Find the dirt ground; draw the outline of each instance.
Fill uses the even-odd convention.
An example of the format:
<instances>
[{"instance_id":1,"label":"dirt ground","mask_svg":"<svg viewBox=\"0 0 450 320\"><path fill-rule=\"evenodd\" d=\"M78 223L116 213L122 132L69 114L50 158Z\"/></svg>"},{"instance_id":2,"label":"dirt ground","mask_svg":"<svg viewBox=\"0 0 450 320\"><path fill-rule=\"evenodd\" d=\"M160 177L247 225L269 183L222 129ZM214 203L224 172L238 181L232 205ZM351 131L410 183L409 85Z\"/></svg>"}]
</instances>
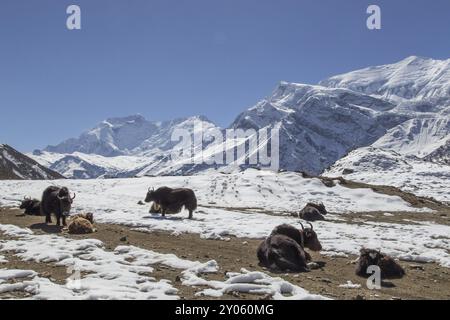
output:
<instances>
[{"instance_id":1,"label":"dirt ground","mask_svg":"<svg viewBox=\"0 0 450 320\"><path fill-rule=\"evenodd\" d=\"M238 238L232 238L228 241L212 240L205 240L194 234L182 234L177 236L158 231L147 233L135 231L123 226L107 224L96 224L98 232L84 236L70 235L53 225L45 225L43 217L23 216L18 209L0 208L0 224L11 224L32 229L36 234L55 233L75 239L94 238L103 241L107 250L112 250L119 245L132 245L162 253L172 253L182 258L204 262L215 259L221 268L218 273L204 276L210 279L225 280L225 272L238 271L242 268L267 272L271 275L281 277L314 293L337 299L450 299L450 269L431 263L422 264L403 261L400 262L408 274L402 279L385 282L381 290L368 290L365 284L366 280L354 274L355 265L350 263L356 256L345 258L338 257L333 258L310 252L313 258L322 267L307 273L275 274L257 265L256 249L261 240ZM24 262L14 257L13 253L2 253L9 262L0 264L0 268L9 268L32 269L44 277L48 277L59 283L64 283L68 276L64 268L44 263ZM209 297L196 297L195 293L200 289L181 285L179 278L181 271L160 265L156 267L152 275L157 279L170 279L183 299L212 299ZM381 216L387 222L399 222L405 219L421 220L423 215L415 213L399 213L394 216ZM427 220L434 220L444 224L449 224L450 211L431 213ZM375 220L379 213L348 215L347 222L360 223L360 219ZM223 299L265 299L258 295L231 293L224 296ZM344 284L349 280L362 286L358 289L339 288L339 284ZM22 297L18 295L0 296L0 298ZM0 240L8 240L6 236L0 234Z\"/></svg>"}]
</instances>

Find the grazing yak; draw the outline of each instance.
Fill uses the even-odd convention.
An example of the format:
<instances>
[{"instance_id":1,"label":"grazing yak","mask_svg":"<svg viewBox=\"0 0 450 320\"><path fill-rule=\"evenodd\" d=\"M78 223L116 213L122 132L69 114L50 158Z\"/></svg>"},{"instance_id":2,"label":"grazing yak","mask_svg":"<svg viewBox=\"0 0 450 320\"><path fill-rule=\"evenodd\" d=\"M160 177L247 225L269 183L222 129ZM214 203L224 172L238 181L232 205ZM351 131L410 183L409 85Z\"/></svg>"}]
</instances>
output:
<instances>
[{"instance_id":1,"label":"grazing yak","mask_svg":"<svg viewBox=\"0 0 450 320\"><path fill-rule=\"evenodd\" d=\"M298 217L304 220L309 221L314 221L325 220L324 215L326 215L327 211L322 203L316 204L317 203L312 203L310 202L299 212Z\"/></svg>"},{"instance_id":2,"label":"grazing yak","mask_svg":"<svg viewBox=\"0 0 450 320\"><path fill-rule=\"evenodd\" d=\"M311 257L305 250L306 247L314 251L320 251L322 247L312 226L310 223L310 228L306 229L302 225L302 230L286 224L283 225L277 226L272 232L269 237L264 240L260 245L257 251L257 254L260 264L271 269L284 271L288 270L293 271L309 271L308 262L311 261Z\"/></svg>"},{"instance_id":3,"label":"grazing yak","mask_svg":"<svg viewBox=\"0 0 450 320\"><path fill-rule=\"evenodd\" d=\"M160 211L163 217L167 213L176 212L174 213L180 212L183 206L189 211L189 219L192 219L193 212L197 207L197 199L193 190L185 188L178 188L174 189L167 187L161 187L156 190L149 188L145 201L146 202L152 202L160 207ZM154 209L156 210L156 206Z\"/></svg>"},{"instance_id":4,"label":"grazing yak","mask_svg":"<svg viewBox=\"0 0 450 320\"><path fill-rule=\"evenodd\" d=\"M32 199L28 197L25 197L23 201L21 202L20 209L25 209L24 214L29 215L33 215L37 216L41 215L40 202L40 201L36 199Z\"/></svg>"},{"instance_id":5,"label":"grazing yak","mask_svg":"<svg viewBox=\"0 0 450 320\"><path fill-rule=\"evenodd\" d=\"M56 215L57 225L60 226L60 221L62 217L63 222L63 226L66 226L66 218L69 214L73 201L77 195L75 193L73 197L70 196L68 188L64 187L60 188L55 186L49 186L43 193L41 203L41 210L42 214L46 216L45 223L52 223L51 216L52 213Z\"/></svg>"},{"instance_id":6,"label":"grazing yak","mask_svg":"<svg viewBox=\"0 0 450 320\"><path fill-rule=\"evenodd\" d=\"M88 213L84 214L78 214L70 217L70 222L68 228L68 232L71 234L87 234L91 233L96 232L96 228L95 230L93 223L94 224L93 214L91 213Z\"/></svg>"},{"instance_id":7,"label":"grazing yak","mask_svg":"<svg viewBox=\"0 0 450 320\"><path fill-rule=\"evenodd\" d=\"M357 266L355 271L356 275L367 278L371 275L367 273L367 268L372 265L376 265L380 267L381 273L381 278L389 279L393 279L402 278L405 274L404 270L392 257L385 255L379 251L372 249L361 248L360 252L360 256L357 262Z\"/></svg>"}]
</instances>

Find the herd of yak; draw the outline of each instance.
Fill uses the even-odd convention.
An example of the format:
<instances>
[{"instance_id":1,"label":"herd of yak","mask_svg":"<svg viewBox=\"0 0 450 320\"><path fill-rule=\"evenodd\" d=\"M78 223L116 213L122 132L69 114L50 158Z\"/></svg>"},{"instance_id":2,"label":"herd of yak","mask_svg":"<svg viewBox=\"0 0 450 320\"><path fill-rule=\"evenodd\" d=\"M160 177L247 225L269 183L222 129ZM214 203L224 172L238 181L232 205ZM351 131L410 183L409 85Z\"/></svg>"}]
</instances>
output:
<instances>
[{"instance_id":1,"label":"herd of yak","mask_svg":"<svg viewBox=\"0 0 450 320\"><path fill-rule=\"evenodd\" d=\"M275 227L271 233L260 245L257 250L257 255L260 265L274 271L285 271L298 272L309 271L313 263L310 254L305 250L320 251L322 246L312 224L306 229L300 222L301 229L285 224ZM50 186L43 193L41 200L26 198L22 201L20 208L25 210L25 214L45 216L45 223L52 223L51 214L56 215L56 224L60 227L62 219L63 227L67 226L66 219L69 215L73 201L76 195L71 196L67 187ZM145 202L152 203L150 213L159 213L163 216L167 214L179 213L184 207L189 213L189 219L193 219L193 213L197 206L197 199L193 190L185 188L177 188L161 187L156 190L152 189L148 190ZM367 268L372 265L380 267L382 278L401 278L405 273L402 267L392 258L376 250L363 248L360 252L356 270L356 274L363 277L368 277ZM69 233L90 233L95 231L93 226L94 222L92 213L70 216ZM323 204L308 203L296 216L307 221L323 220L327 212Z\"/></svg>"}]
</instances>

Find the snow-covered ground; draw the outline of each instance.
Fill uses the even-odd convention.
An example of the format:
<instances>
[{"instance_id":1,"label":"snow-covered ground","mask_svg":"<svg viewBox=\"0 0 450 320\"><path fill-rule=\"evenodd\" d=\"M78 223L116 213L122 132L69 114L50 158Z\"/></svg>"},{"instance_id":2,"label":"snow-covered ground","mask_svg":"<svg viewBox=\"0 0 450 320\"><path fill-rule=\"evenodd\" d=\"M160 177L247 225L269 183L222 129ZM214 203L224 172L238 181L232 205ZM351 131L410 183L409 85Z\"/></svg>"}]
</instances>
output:
<instances>
[{"instance_id":1,"label":"snow-covered ground","mask_svg":"<svg viewBox=\"0 0 450 320\"><path fill-rule=\"evenodd\" d=\"M238 172L231 174L212 173L190 176L173 176L120 179L78 180L64 180L54 181L56 185L64 185L77 194L76 205L78 209L109 212L108 216L112 218L117 213L124 213L133 214L140 211L146 211L136 203L144 199L148 189L152 187L157 188L162 186L177 187L189 187L195 191L200 206L244 208L257 208L261 211L277 211L283 213L299 211L308 201L320 201L324 203L329 211L339 213L369 211L397 211L404 210L413 211L417 210L397 196L390 196L376 193L369 189L350 189L337 184L332 187L327 187L317 178L303 178L301 174L290 172L276 173L272 171L250 169L243 172ZM17 204L13 200L22 199L24 195L40 198L43 190L49 185L49 181L1 181L0 186L0 201L6 204Z\"/></svg>"},{"instance_id":2,"label":"snow-covered ground","mask_svg":"<svg viewBox=\"0 0 450 320\"><path fill-rule=\"evenodd\" d=\"M244 172L227 175L202 175L179 177L153 177L129 179L99 180L78 180L56 181L65 185L78 194L74 204L73 212L93 212L98 222L122 224L144 231L163 230L176 234L187 232L199 234L204 239L224 239L230 236L257 238L264 238L277 225L284 223L297 224L298 220L285 213L298 210L308 201L323 201L329 211L336 213L328 216L329 221L313 223L323 245L324 254L335 255L357 254L362 246L366 246L381 249L388 254L408 260L425 261L435 261L450 268L449 241L450 227L431 223L415 224L373 223L365 222L346 224L340 215L352 211L417 211L417 214L423 214L422 210L415 209L398 197L379 194L367 189L350 189L337 185L333 187L326 187L317 179L306 179L295 173L275 173L268 171L248 170ZM149 187L159 187L164 185L175 187L189 187L195 190L199 200L199 207L192 220L188 220L186 212L164 218L157 214L153 215L148 213L149 206L137 205L138 201L143 199ZM0 185L0 202L4 205L16 205L15 199L21 199L25 195L39 197L42 191L49 183L44 181L2 181Z\"/></svg>"},{"instance_id":3,"label":"snow-covered ground","mask_svg":"<svg viewBox=\"0 0 450 320\"><path fill-rule=\"evenodd\" d=\"M65 284L59 284L47 278L42 277L32 270L0 269L0 294L15 291L22 291L31 295L33 299L178 299L177 290L168 280L157 280L149 275L153 272L153 265L160 264L180 270L182 285L202 287L196 295L207 295L217 297L231 291L270 295L275 299L324 299L325 297L313 294L280 278L274 278L262 272L252 272L244 269L239 273L228 273L227 281L209 280L200 277L204 274L217 272L220 268L214 260L203 263L181 259L172 254L163 254L131 246L118 246L112 251L105 250L102 242L94 239L75 240L56 235L36 235L30 230L11 225L0 225L0 232L14 238L13 240L0 241L0 252L13 252L19 259L39 263L49 263L67 268L68 276Z\"/></svg>"},{"instance_id":4,"label":"snow-covered ground","mask_svg":"<svg viewBox=\"0 0 450 320\"><path fill-rule=\"evenodd\" d=\"M414 156L405 156L393 150L382 149L371 147L366 147L355 150L345 157L336 162L331 168L324 173L324 176L334 177L343 176L349 180L378 185L391 185L420 196L432 197L439 201L450 202L450 166L446 165L437 164L420 159ZM353 172L344 175L344 169L349 169Z\"/></svg>"}]
</instances>

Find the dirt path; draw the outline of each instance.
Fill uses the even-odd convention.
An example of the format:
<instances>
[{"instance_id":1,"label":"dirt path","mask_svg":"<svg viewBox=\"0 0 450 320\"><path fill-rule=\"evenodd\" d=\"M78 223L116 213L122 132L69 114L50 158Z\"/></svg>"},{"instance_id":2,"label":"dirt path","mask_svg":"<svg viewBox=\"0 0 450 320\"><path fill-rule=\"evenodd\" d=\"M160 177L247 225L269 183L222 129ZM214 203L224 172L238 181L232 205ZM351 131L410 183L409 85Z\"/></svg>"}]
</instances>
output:
<instances>
[{"instance_id":1,"label":"dirt path","mask_svg":"<svg viewBox=\"0 0 450 320\"><path fill-rule=\"evenodd\" d=\"M36 234L57 233L62 236L76 239L93 238L103 241L106 249L112 250L119 245L132 245L162 253L172 253L182 258L204 262L214 259L218 262L220 269L218 273L206 276L210 279L224 280L226 271L238 271L242 268L267 272L273 276L279 276L314 293L325 295L331 298L348 299L450 299L450 269L441 267L433 263L423 264L400 262L407 272L407 276L398 280L393 280L380 290L370 290L366 288L365 280L354 275L354 265L349 262L357 257L341 258L332 258L323 256L318 253L312 253L313 260L323 265L321 269L313 270L309 273L291 274L273 274L260 267L255 253L260 240L237 238L231 238L230 241L206 240L194 234L183 234L175 236L165 232L156 231L149 233L134 231L124 226L105 224L97 224L98 232L85 236L75 236L63 233L56 227L52 225L48 226L43 223L43 217L22 216L20 211L14 209L0 208L0 224L11 224L32 229ZM19 260L11 253L3 253L9 262L0 264L0 268L10 268L31 269L43 276L52 278L56 282L64 283L66 276L66 269L49 264L26 262ZM202 299L195 296L198 288L183 286L179 281L180 271L163 266L157 266L152 274L157 279L166 279L171 280L174 286L179 289L179 295L185 299ZM231 293L222 297L226 299L260 299L262 296ZM348 289L340 288L339 284L344 284L349 280L362 286L358 289ZM0 240L8 240L5 236L0 233Z\"/></svg>"}]
</instances>

